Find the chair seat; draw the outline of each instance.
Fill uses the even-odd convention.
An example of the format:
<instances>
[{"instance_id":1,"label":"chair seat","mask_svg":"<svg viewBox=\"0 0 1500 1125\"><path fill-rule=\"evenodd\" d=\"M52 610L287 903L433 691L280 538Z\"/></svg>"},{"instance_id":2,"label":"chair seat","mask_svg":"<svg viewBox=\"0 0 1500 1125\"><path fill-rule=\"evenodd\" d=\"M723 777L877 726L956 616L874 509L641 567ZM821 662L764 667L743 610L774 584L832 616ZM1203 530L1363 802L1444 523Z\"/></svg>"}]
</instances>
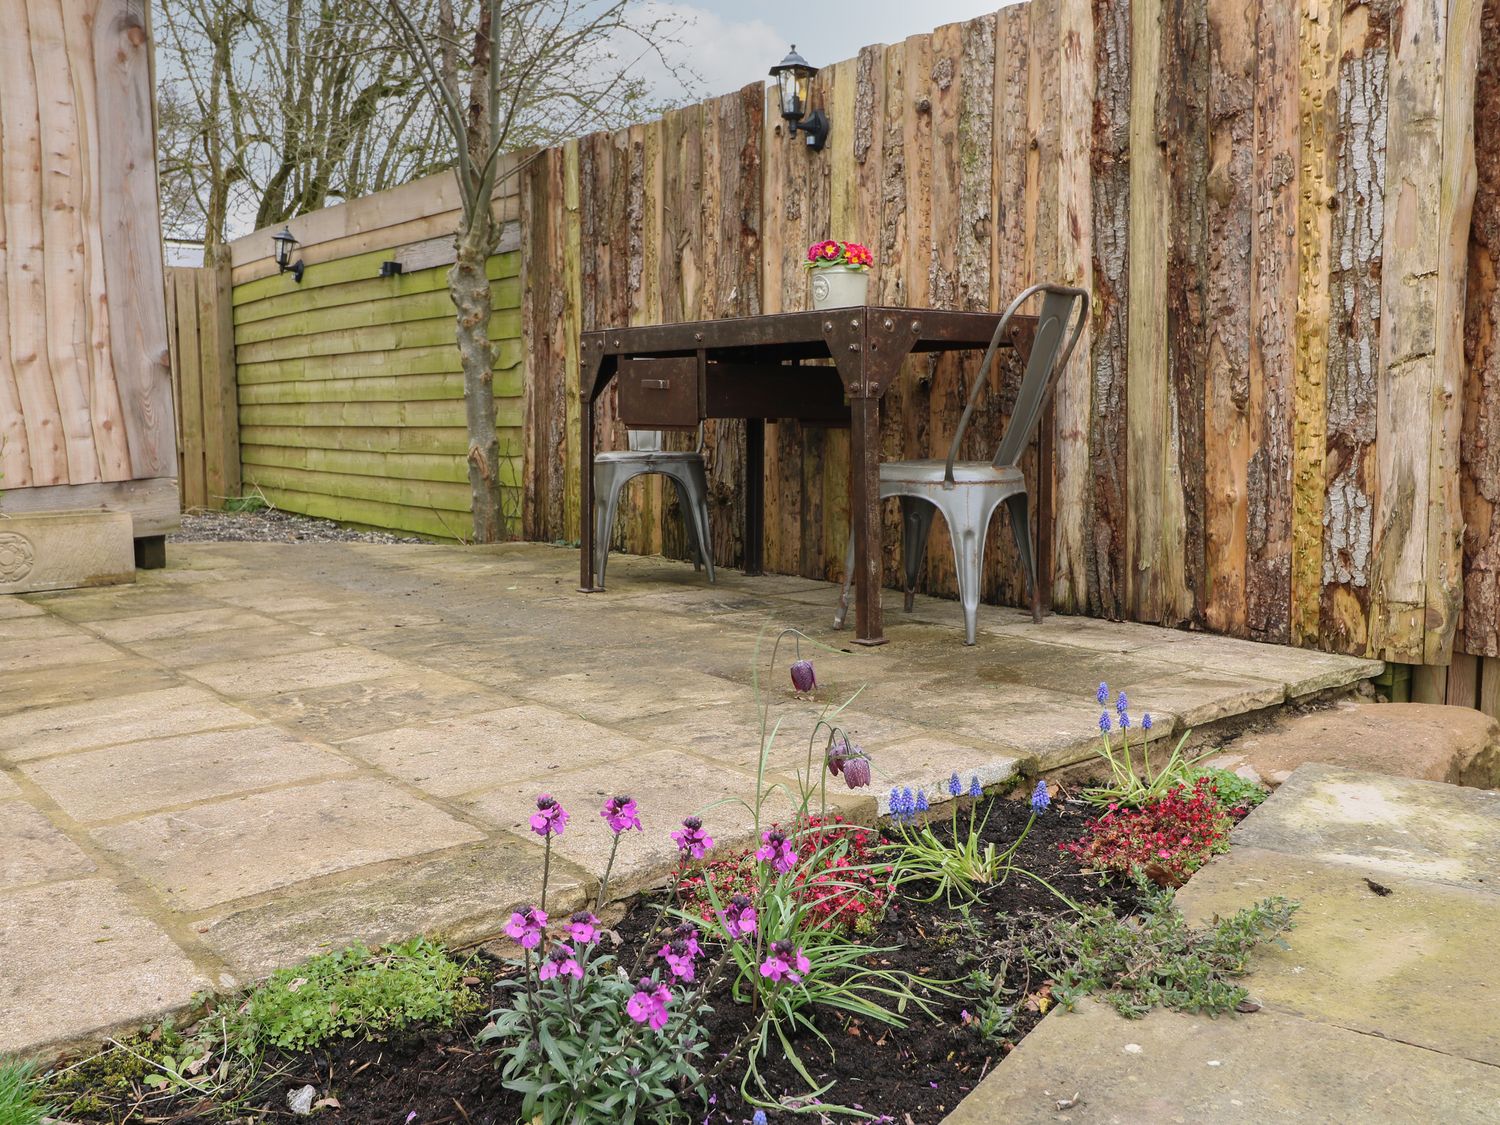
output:
<instances>
[{"instance_id":1,"label":"chair seat","mask_svg":"<svg viewBox=\"0 0 1500 1125\"><path fill-rule=\"evenodd\" d=\"M880 483L929 485L941 483L945 478L945 461L941 459L923 459L882 462L879 467ZM956 483L987 484L1011 484L1022 482L1024 478L1019 468L1012 466L997 468L988 462L965 461L953 463L953 476Z\"/></svg>"},{"instance_id":2,"label":"chair seat","mask_svg":"<svg viewBox=\"0 0 1500 1125\"><path fill-rule=\"evenodd\" d=\"M638 450L603 451L595 455L594 462L628 463L643 464L653 462L683 463L702 460L702 454L694 451Z\"/></svg>"}]
</instances>

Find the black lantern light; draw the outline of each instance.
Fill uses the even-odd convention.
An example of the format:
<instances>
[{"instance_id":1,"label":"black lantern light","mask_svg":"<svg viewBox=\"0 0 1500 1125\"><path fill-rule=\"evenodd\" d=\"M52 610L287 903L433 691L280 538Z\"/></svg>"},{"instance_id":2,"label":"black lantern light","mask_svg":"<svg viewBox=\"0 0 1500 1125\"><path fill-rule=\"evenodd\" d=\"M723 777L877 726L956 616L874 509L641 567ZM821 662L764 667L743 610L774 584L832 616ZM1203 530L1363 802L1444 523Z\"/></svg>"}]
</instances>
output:
<instances>
[{"instance_id":1,"label":"black lantern light","mask_svg":"<svg viewBox=\"0 0 1500 1125\"><path fill-rule=\"evenodd\" d=\"M305 265L301 258L292 263L291 257L297 241L288 228L284 227L282 231L273 236L275 257L280 273L285 273L290 269L299 285L303 279Z\"/></svg>"},{"instance_id":2,"label":"black lantern light","mask_svg":"<svg viewBox=\"0 0 1500 1125\"><path fill-rule=\"evenodd\" d=\"M786 57L768 72L778 81L781 115L788 123L791 136L795 137L799 130L806 132L806 146L815 151L823 150L831 123L821 109L808 110L811 78L819 71L800 56L793 45Z\"/></svg>"}]
</instances>

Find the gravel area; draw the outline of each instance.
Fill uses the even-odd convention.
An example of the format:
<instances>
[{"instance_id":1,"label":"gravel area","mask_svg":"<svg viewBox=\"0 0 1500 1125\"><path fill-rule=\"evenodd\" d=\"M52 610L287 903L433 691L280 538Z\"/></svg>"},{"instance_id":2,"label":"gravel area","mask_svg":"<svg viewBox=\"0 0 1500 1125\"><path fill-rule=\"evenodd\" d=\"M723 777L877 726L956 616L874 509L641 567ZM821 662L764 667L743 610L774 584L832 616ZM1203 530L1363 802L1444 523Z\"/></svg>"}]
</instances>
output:
<instances>
[{"instance_id":1,"label":"gravel area","mask_svg":"<svg viewBox=\"0 0 1500 1125\"><path fill-rule=\"evenodd\" d=\"M354 542L392 544L425 542L418 538L401 536L387 532L347 528L332 521L269 509L253 512L233 512L223 511L184 513L179 528L168 536L168 543L211 542Z\"/></svg>"}]
</instances>

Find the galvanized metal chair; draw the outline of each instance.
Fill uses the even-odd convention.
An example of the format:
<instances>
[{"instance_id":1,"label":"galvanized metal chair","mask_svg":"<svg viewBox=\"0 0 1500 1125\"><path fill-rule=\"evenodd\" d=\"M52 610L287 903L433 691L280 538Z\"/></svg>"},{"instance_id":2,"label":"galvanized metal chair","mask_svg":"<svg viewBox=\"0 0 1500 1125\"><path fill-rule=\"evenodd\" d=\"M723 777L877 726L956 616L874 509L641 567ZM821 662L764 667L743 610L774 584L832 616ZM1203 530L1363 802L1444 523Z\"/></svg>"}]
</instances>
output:
<instances>
[{"instance_id":1,"label":"galvanized metal chair","mask_svg":"<svg viewBox=\"0 0 1500 1125\"><path fill-rule=\"evenodd\" d=\"M662 431L627 430L629 450L599 452L594 459L594 566L596 587L604 588L607 558L620 492L627 482L637 476L656 473L669 477L676 489L680 500L695 569L705 568L710 584L715 581L708 508L708 492L702 448L702 429L700 425L697 450L675 451L662 449Z\"/></svg>"},{"instance_id":2,"label":"galvanized metal chair","mask_svg":"<svg viewBox=\"0 0 1500 1125\"><path fill-rule=\"evenodd\" d=\"M879 470L879 498L900 497L902 509L905 609L910 611L935 512L941 512L951 533L965 626L965 644L974 645L983 570L983 554L989 524L1000 502L1006 503L1011 528L1025 568L1028 590L1035 592L1036 569L1029 529L1025 480L1017 463L1039 423L1045 402L1080 337L1088 316L1089 296L1083 289L1041 283L1027 289L1007 307L988 347L945 461L935 459L883 462ZM1039 293L1043 297L1031 351L1013 413L991 463L955 461L974 408L986 385L995 354L1018 308ZM845 581L834 624L841 629L846 618L855 566L853 535L847 549Z\"/></svg>"}]
</instances>

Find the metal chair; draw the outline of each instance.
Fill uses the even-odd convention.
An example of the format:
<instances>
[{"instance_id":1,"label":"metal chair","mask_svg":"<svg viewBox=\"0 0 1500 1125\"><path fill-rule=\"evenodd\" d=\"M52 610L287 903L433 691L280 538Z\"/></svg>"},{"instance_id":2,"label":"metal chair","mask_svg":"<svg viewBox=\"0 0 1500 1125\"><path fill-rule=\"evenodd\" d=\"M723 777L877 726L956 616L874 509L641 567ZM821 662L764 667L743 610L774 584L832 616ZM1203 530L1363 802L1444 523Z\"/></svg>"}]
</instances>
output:
<instances>
[{"instance_id":1,"label":"metal chair","mask_svg":"<svg viewBox=\"0 0 1500 1125\"><path fill-rule=\"evenodd\" d=\"M702 448L702 429L700 425L698 445L694 451L662 450L662 431L627 430L629 450L600 452L594 457L594 566L596 587L604 588L607 558L620 492L627 482L637 476L655 473L667 476L675 486L681 503L695 569L705 568L710 584L715 581L708 513L708 490Z\"/></svg>"},{"instance_id":2,"label":"metal chair","mask_svg":"<svg viewBox=\"0 0 1500 1125\"><path fill-rule=\"evenodd\" d=\"M1025 480L1017 464L1040 420L1043 408L1059 374L1065 367L1088 319L1089 295L1081 289L1041 283L1027 289L1007 307L988 347L946 459L883 462L879 470L879 498L901 498L906 611L910 611L935 512L941 512L950 531L965 622L965 644L974 645L982 580L984 547L991 518L1002 501L1007 506L1011 528L1025 568L1028 590L1033 592L1034 616L1041 619L1035 597L1036 569L1029 529ZM1014 410L992 462L955 462L974 407L986 384L996 351L1017 309L1036 294L1043 294L1034 340ZM854 540L851 533L846 556L846 576L834 627L843 628L855 569ZM1065 332L1077 309L1078 315L1070 335Z\"/></svg>"}]
</instances>

